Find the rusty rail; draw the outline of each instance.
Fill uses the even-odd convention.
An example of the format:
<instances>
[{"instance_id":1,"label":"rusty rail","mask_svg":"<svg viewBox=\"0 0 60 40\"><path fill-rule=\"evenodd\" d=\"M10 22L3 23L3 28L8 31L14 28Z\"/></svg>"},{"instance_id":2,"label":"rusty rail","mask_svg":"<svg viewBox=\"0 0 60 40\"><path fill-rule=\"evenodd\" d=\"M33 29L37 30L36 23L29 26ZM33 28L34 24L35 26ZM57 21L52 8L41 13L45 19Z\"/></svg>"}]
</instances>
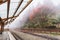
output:
<instances>
[{"instance_id":1,"label":"rusty rail","mask_svg":"<svg viewBox=\"0 0 60 40\"><path fill-rule=\"evenodd\" d=\"M55 32L60 32L60 29L49 29L41 28L39 29L21 29L22 32L38 32L36 33L45 32L43 33L50 32L48 33Z\"/></svg>"}]
</instances>

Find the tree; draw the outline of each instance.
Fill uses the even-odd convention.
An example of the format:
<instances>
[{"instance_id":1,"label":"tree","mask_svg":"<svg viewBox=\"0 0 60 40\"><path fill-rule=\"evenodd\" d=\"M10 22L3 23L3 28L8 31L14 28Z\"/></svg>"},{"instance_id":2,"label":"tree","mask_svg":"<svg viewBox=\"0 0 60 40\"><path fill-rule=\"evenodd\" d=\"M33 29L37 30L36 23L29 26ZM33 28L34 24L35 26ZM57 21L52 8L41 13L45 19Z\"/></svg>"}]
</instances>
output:
<instances>
[{"instance_id":1,"label":"tree","mask_svg":"<svg viewBox=\"0 0 60 40\"><path fill-rule=\"evenodd\" d=\"M24 25L27 26L29 28L38 28L43 27L43 28L47 26L51 26L49 25L53 24L52 21L52 19L50 19L55 17L55 11L51 8L44 6L43 6L39 9L37 9L41 11L38 11L38 12L34 14L34 18L32 20L28 20L30 21L26 24L28 25Z\"/></svg>"}]
</instances>

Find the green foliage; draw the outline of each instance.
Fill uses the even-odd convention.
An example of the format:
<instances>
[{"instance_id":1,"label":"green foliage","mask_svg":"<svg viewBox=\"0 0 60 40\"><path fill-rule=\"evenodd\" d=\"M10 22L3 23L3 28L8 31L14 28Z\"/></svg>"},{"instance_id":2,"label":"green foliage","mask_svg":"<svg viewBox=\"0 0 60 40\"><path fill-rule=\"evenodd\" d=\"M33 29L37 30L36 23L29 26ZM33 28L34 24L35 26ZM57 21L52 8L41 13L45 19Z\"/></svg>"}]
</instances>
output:
<instances>
[{"instance_id":1,"label":"green foliage","mask_svg":"<svg viewBox=\"0 0 60 40\"><path fill-rule=\"evenodd\" d=\"M36 13L35 18L34 16L33 20L29 20L27 24L25 24L25 27L30 28L41 28L42 27L43 28L47 26L50 26L56 23L56 19L55 19L52 17L56 15L55 14L55 12L52 12L52 10L48 8L43 8L42 12ZM54 14L54 15L53 15L53 14Z\"/></svg>"}]
</instances>

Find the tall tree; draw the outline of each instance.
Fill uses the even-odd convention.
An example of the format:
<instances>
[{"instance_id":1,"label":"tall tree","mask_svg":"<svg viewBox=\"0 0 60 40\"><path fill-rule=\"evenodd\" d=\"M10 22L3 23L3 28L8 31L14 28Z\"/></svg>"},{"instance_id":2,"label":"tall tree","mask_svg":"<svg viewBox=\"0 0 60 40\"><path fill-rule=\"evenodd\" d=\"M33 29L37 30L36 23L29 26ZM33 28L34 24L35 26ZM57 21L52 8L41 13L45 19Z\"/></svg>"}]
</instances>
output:
<instances>
[{"instance_id":1,"label":"tall tree","mask_svg":"<svg viewBox=\"0 0 60 40\"><path fill-rule=\"evenodd\" d=\"M39 11L35 13L34 12L34 16L33 19L28 22L25 26L27 25L28 28L37 28L44 27L48 26L52 24L52 20L51 19L55 17L55 11L51 8L50 8L47 6L43 6L39 9L35 9Z\"/></svg>"}]
</instances>

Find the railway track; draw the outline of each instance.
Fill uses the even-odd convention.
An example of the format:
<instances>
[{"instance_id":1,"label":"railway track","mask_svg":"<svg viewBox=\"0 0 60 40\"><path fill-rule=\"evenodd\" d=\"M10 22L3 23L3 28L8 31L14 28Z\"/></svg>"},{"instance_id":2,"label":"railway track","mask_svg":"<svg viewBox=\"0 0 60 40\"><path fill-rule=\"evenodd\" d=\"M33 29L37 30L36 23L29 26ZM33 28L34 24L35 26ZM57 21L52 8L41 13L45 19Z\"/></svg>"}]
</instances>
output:
<instances>
[{"instance_id":1,"label":"railway track","mask_svg":"<svg viewBox=\"0 0 60 40\"><path fill-rule=\"evenodd\" d=\"M33 34L33 33L24 32L22 33L26 33L34 36L45 38L48 40L60 40L60 39L54 38L55 37L50 37L42 35Z\"/></svg>"},{"instance_id":2,"label":"railway track","mask_svg":"<svg viewBox=\"0 0 60 40\"><path fill-rule=\"evenodd\" d=\"M46 36L44 35L40 35L28 32L21 32L22 34L21 33L20 35L20 31L16 31L12 33L13 35L16 39L16 40L20 40L18 39L22 40L24 39L20 37L22 36L18 36L21 35L26 36L24 35L23 34L27 34L28 36L28 34L33 36L38 37L44 38L48 40L60 40L60 39L53 37ZM18 32L18 33L17 34L17 32Z\"/></svg>"},{"instance_id":3,"label":"railway track","mask_svg":"<svg viewBox=\"0 0 60 40\"><path fill-rule=\"evenodd\" d=\"M39 33L44 32L45 33L49 32L49 33L53 32L57 32L55 33L60 32L60 29L50 29L42 28L34 29L30 28L32 29L21 29L21 32L35 32Z\"/></svg>"},{"instance_id":4,"label":"railway track","mask_svg":"<svg viewBox=\"0 0 60 40\"><path fill-rule=\"evenodd\" d=\"M15 34L16 33L11 32L15 39L18 40L24 40L22 38Z\"/></svg>"}]
</instances>

